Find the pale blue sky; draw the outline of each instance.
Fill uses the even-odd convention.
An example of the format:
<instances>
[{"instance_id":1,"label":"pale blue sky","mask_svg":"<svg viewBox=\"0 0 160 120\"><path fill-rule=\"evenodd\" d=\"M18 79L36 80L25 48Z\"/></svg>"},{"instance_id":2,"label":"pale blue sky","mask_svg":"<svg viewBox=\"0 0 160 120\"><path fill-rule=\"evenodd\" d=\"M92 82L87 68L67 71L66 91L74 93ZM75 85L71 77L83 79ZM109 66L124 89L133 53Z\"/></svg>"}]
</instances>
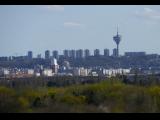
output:
<instances>
[{"instance_id":1,"label":"pale blue sky","mask_svg":"<svg viewBox=\"0 0 160 120\"><path fill-rule=\"evenodd\" d=\"M5 56L16 55L25 55L28 50L32 50L34 55L35 56L40 53L44 56L44 51L48 49L49 50L58 50L62 54L62 49L76 49L83 48L81 49L89 48L93 54L93 50L97 48L101 50L101 54L103 54L103 49L106 48L110 49L110 53L112 53L112 49L116 46L113 40L113 37L116 33L116 26L119 25L119 31L122 36L122 40L120 44L120 54L124 54L124 52L129 51L145 51L148 53L160 53L160 6L156 5L152 6L148 5L122 5L75 5L53 6L49 6L43 5L37 6L33 5L29 6L24 5L14 6L15 5L9 6L1 5L0 8L0 56Z\"/></svg>"}]
</instances>

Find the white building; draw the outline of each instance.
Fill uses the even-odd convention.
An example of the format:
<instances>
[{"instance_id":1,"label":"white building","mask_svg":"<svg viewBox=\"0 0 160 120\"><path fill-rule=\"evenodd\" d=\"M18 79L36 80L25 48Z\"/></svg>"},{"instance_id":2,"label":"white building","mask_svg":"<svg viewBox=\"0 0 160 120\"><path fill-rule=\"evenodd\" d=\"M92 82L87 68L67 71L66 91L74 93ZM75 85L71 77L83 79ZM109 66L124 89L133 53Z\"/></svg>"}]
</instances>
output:
<instances>
[{"instance_id":1,"label":"white building","mask_svg":"<svg viewBox=\"0 0 160 120\"><path fill-rule=\"evenodd\" d=\"M73 71L73 75L76 76L88 76L88 69L86 69L82 67L80 68L74 68Z\"/></svg>"},{"instance_id":2,"label":"white building","mask_svg":"<svg viewBox=\"0 0 160 120\"><path fill-rule=\"evenodd\" d=\"M121 69L103 69L103 74L106 75L110 76L114 76L118 74L122 75L122 74L126 75L124 74L129 74L130 73L130 69L123 69L119 68Z\"/></svg>"},{"instance_id":3,"label":"white building","mask_svg":"<svg viewBox=\"0 0 160 120\"><path fill-rule=\"evenodd\" d=\"M34 74L34 70L32 69L28 69L27 72L27 74L32 75Z\"/></svg>"},{"instance_id":4,"label":"white building","mask_svg":"<svg viewBox=\"0 0 160 120\"><path fill-rule=\"evenodd\" d=\"M52 69L44 69L42 74L45 76L53 76L54 74L52 71Z\"/></svg>"},{"instance_id":5,"label":"white building","mask_svg":"<svg viewBox=\"0 0 160 120\"><path fill-rule=\"evenodd\" d=\"M73 75L76 76L80 76L80 69L78 68L74 68L73 71Z\"/></svg>"},{"instance_id":6,"label":"white building","mask_svg":"<svg viewBox=\"0 0 160 120\"><path fill-rule=\"evenodd\" d=\"M9 75L10 73L9 69L3 68L1 68L0 71L0 75Z\"/></svg>"},{"instance_id":7,"label":"white building","mask_svg":"<svg viewBox=\"0 0 160 120\"><path fill-rule=\"evenodd\" d=\"M38 77L40 76L40 73L35 73L35 76Z\"/></svg>"},{"instance_id":8,"label":"white building","mask_svg":"<svg viewBox=\"0 0 160 120\"><path fill-rule=\"evenodd\" d=\"M81 68L80 71L80 76L88 76L88 70L83 68Z\"/></svg>"},{"instance_id":9,"label":"white building","mask_svg":"<svg viewBox=\"0 0 160 120\"><path fill-rule=\"evenodd\" d=\"M59 66L57 62L57 59L54 58L51 60L52 72L56 74L58 73Z\"/></svg>"},{"instance_id":10,"label":"white building","mask_svg":"<svg viewBox=\"0 0 160 120\"><path fill-rule=\"evenodd\" d=\"M97 72L95 71L94 71L90 73L92 74L90 75L94 76L98 76Z\"/></svg>"},{"instance_id":11,"label":"white building","mask_svg":"<svg viewBox=\"0 0 160 120\"><path fill-rule=\"evenodd\" d=\"M4 69L3 72L4 75L9 75L10 73L11 72L7 69Z\"/></svg>"}]
</instances>

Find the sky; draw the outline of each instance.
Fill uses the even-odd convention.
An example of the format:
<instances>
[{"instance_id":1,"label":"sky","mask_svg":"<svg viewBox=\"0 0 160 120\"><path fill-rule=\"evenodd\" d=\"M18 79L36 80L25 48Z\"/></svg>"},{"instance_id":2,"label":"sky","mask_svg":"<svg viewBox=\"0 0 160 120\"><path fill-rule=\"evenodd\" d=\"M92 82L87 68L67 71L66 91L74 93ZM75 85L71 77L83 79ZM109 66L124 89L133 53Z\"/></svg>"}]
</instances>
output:
<instances>
[{"instance_id":1,"label":"sky","mask_svg":"<svg viewBox=\"0 0 160 120\"><path fill-rule=\"evenodd\" d=\"M13 56L26 55L29 50L33 51L33 55L36 56L40 54L44 55L45 50L51 50L49 51L58 50L61 55L64 49L89 49L93 55L93 49L100 49L101 54L103 54L103 49L107 48L110 50L110 54L112 54L112 50L117 46L113 40L113 36L116 35L117 29L117 25L119 29L119 33L122 37L119 48L119 51L122 56L124 52L139 51L144 51L149 54L155 53L160 54L160 6L156 5L150 6L152 5L0 5L0 56Z\"/></svg>"}]
</instances>

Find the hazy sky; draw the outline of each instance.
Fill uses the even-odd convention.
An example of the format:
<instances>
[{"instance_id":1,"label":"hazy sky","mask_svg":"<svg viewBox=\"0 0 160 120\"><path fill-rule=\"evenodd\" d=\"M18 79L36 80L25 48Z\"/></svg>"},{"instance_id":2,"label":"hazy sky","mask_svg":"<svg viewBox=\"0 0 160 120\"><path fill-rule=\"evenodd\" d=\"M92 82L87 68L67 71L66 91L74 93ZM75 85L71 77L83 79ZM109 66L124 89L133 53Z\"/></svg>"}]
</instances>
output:
<instances>
[{"instance_id":1,"label":"hazy sky","mask_svg":"<svg viewBox=\"0 0 160 120\"><path fill-rule=\"evenodd\" d=\"M112 53L112 49L116 47L112 36L116 34L116 28L118 24L119 28L119 32L122 36L122 40L120 43L120 54L124 54L124 52L129 51L145 51L148 53L160 53L160 6L156 5L152 6L148 5L133 5L123 5L125 6L119 5L70 5L72 6L66 5L62 6L56 5L54 6L50 5L48 6L44 5L34 6L36 5L27 6L21 5L17 6L11 5L1 5L0 8L0 56L21 55L25 55L28 50L32 50L35 57L40 52L44 57L44 51L48 49L49 50L59 50L61 55L63 49L76 49L83 48L81 49L89 48L93 54L93 50L97 48L101 50L101 54L103 53L103 49L106 48L110 49L110 53Z\"/></svg>"}]
</instances>

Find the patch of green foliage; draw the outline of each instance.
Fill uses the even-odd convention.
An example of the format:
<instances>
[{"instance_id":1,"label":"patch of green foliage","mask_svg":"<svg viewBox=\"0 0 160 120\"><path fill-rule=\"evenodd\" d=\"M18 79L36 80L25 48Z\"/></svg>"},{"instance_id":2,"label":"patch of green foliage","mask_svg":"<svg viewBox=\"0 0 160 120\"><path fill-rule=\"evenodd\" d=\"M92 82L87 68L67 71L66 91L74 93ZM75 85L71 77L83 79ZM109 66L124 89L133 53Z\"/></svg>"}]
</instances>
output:
<instances>
[{"instance_id":1,"label":"patch of green foliage","mask_svg":"<svg viewBox=\"0 0 160 120\"><path fill-rule=\"evenodd\" d=\"M110 78L109 80L105 80L101 82L92 84L76 85L69 86L63 87L44 87L28 88L28 87L21 89L8 88L3 86L0 87L0 112L8 113L9 112L80 112L78 113L85 112L122 112L143 112L141 113L148 112L160 112L160 86L154 85L149 86L129 85L123 83L117 78Z\"/></svg>"}]
</instances>

